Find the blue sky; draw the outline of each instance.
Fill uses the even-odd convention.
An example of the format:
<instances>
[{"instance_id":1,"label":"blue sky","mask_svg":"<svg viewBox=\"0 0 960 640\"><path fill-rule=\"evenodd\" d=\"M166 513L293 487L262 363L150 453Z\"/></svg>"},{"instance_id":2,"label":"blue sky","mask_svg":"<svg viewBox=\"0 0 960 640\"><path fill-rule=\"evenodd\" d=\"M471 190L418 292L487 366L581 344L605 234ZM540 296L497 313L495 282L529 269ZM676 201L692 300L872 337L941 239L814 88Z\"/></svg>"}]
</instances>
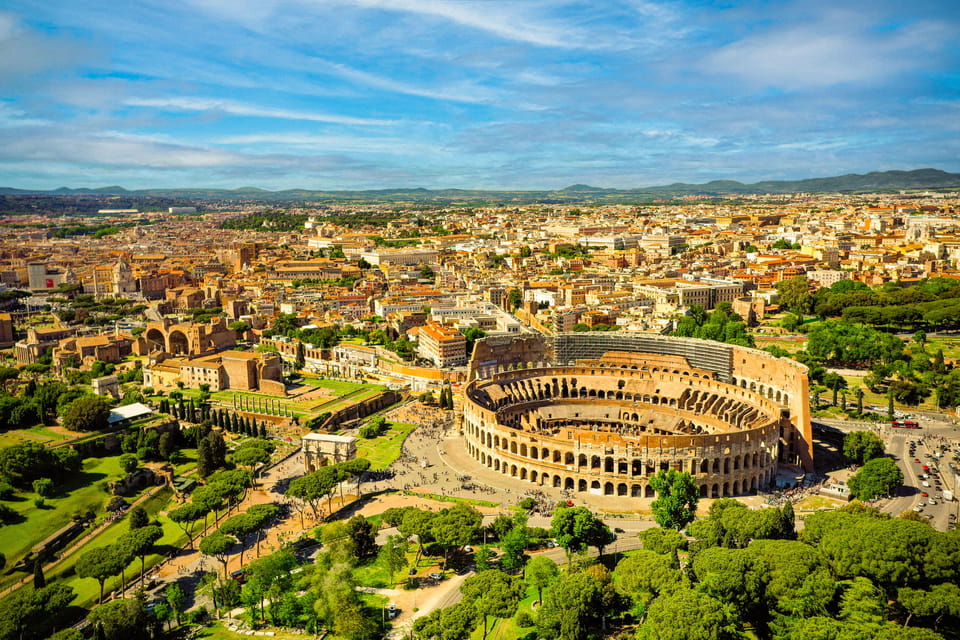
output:
<instances>
[{"instance_id":1,"label":"blue sky","mask_svg":"<svg viewBox=\"0 0 960 640\"><path fill-rule=\"evenodd\" d=\"M931 167L960 172L960 3L953 0L670 1L442 0L7 0L0 10L0 186L43 188L119 185L134 188L189 186L336 189L399 187L541 189L580 183L626 188L682 181L792 179L877 170Z\"/></svg>"}]
</instances>

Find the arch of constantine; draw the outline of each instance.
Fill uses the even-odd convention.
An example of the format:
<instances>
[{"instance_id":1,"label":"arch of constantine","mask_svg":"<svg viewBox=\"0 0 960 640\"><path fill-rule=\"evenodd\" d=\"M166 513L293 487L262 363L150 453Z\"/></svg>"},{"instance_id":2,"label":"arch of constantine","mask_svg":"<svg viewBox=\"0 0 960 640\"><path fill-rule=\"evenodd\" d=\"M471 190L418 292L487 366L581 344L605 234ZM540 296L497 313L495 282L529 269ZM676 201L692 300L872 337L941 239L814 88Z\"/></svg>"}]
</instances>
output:
<instances>
[{"instance_id":1,"label":"arch of constantine","mask_svg":"<svg viewBox=\"0 0 960 640\"><path fill-rule=\"evenodd\" d=\"M588 495L654 498L648 479L661 470L690 471L704 498L747 494L769 486L776 476L778 464L788 463L812 469L812 445L808 411L806 367L762 351L693 339L609 333L497 338L478 342L471 365L473 379L464 389L462 428L468 453L485 467L511 480Z\"/></svg>"}]
</instances>

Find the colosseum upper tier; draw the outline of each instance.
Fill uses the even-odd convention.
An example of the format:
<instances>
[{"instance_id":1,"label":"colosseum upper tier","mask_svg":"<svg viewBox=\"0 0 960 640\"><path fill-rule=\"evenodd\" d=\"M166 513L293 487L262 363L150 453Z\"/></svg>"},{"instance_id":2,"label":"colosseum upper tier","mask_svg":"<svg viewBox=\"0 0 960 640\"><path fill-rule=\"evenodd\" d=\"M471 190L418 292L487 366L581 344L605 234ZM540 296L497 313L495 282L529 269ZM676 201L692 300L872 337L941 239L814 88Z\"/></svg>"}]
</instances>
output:
<instances>
[{"instance_id":1,"label":"colosseum upper tier","mask_svg":"<svg viewBox=\"0 0 960 640\"><path fill-rule=\"evenodd\" d=\"M472 362L476 378L464 388L463 430L468 453L483 465L512 479L581 494L648 498L655 495L648 478L662 470L690 471L704 498L746 494L770 485L781 461L807 467L812 463L805 368L761 351L701 341L653 336L639 340L609 335L599 339L594 336L525 337L479 343ZM525 362L523 357L544 357Z\"/></svg>"}]
</instances>

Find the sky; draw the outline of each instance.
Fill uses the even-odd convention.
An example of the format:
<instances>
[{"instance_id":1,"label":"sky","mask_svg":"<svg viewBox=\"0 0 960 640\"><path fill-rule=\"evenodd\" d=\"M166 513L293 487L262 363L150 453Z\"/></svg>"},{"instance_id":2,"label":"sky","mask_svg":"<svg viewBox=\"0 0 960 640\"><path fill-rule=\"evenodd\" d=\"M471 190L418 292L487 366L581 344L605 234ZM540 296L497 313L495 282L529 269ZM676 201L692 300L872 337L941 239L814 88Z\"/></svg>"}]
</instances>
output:
<instances>
[{"instance_id":1,"label":"sky","mask_svg":"<svg viewBox=\"0 0 960 640\"><path fill-rule=\"evenodd\" d=\"M7 0L0 4L0 186L36 189L67 187L334 189L400 188L555 189L578 183L617 189L728 178L748 182L931 167L960 173L960 3L955 0L768 0L744 1L576 0Z\"/></svg>"}]
</instances>

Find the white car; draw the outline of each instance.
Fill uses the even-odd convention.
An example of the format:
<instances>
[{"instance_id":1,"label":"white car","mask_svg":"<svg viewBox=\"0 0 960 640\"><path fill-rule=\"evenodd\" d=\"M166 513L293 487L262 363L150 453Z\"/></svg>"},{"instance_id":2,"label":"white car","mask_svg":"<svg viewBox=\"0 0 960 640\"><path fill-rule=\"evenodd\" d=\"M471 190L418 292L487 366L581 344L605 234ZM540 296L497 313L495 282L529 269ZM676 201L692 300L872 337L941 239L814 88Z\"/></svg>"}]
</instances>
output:
<instances>
[{"instance_id":1,"label":"white car","mask_svg":"<svg viewBox=\"0 0 960 640\"><path fill-rule=\"evenodd\" d=\"M934 506L938 503L936 501L931 499L930 501L929 499L928 505L933 506Z\"/></svg>"},{"instance_id":2,"label":"white car","mask_svg":"<svg viewBox=\"0 0 960 640\"><path fill-rule=\"evenodd\" d=\"M931 486L928 481L924 481L921 483L923 487L927 488Z\"/></svg>"}]
</instances>

